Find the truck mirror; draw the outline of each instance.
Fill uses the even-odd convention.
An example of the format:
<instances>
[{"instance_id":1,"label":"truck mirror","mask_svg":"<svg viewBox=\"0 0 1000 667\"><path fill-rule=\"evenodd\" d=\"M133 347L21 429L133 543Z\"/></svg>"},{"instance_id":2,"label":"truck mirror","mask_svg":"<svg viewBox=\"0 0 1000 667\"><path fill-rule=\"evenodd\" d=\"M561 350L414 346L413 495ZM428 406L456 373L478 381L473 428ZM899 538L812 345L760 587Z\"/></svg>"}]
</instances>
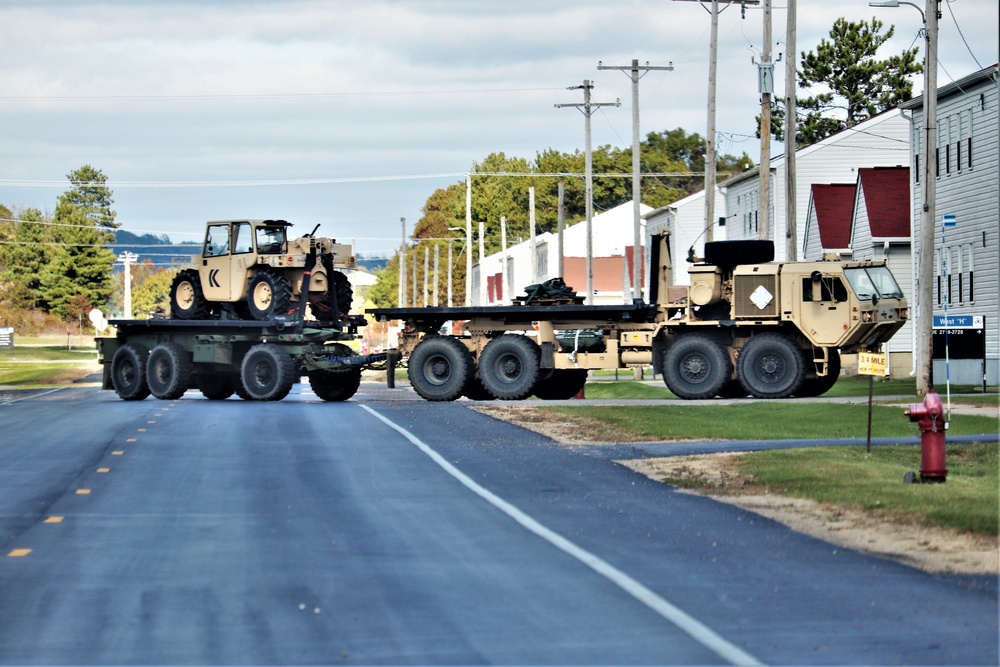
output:
<instances>
[{"instance_id":1,"label":"truck mirror","mask_svg":"<svg viewBox=\"0 0 1000 667\"><path fill-rule=\"evenodd\" d=\"M815 271L813 271L810 275L812 282L820 282L822 276L819 270Z\"/></svg>"}]
</instances>

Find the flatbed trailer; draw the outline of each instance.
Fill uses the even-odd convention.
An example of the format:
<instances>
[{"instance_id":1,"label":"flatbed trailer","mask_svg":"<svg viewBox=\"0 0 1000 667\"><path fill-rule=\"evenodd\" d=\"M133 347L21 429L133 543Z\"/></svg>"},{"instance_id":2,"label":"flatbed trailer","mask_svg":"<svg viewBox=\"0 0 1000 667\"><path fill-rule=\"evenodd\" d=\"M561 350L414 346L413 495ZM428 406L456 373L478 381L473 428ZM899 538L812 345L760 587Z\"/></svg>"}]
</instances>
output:
<instances>
[{"instance_id":1,"label":"flatbed trailer","mask_svg":"<svg viewBox=\"0 0 1000 667\"><path fill-rule=\"evenodd\" d=\"M773 262L773 244L766 240L707 242L704 259L693 258L685 296L671 299L671 267L666 234L654 235L650 251L649 301L615 305L584 305L570 289L551 303L533 301L539 286L529 286L519 304L477 307L374 308L366 311L380 321L399 320L402 325L396 353L408 364L408 376L415 391L429 401L450 401L458 398L520 400L532 395L545 399L570 399L583 388L589 371L652 366L675 395L687 399L754 395L763 398L822 395L841 374L840 353L876 352L907 322L907 302L885 262L846 262L834 258L808 262ZM460 335L441 331L447 321L462 322Z\"/></svg>"},{"instance_id":2,"label":"flatbed trailer","mask_svg":"<svg viewBox=\"0 0 1000 667\"><path fill-rule=\"evenodd\" d=\"M314 392L324 401L344 401L354 395L360 383L361 371L366 365L386 359L385 354L359 356L347 343L354 339L353 327L343 328L285 318L260 321L225 319L201 320L180 320L153 318L144 320L112 320L113 333L96 339L103 374L102 389L114 389L123 400L141 400L151 395L159 399L174 400L191 388L198 388L209 400L223 400L235 394L246 400L271 401L282 400L301 376L308 376Z\"/></svg>"}]
</instances>

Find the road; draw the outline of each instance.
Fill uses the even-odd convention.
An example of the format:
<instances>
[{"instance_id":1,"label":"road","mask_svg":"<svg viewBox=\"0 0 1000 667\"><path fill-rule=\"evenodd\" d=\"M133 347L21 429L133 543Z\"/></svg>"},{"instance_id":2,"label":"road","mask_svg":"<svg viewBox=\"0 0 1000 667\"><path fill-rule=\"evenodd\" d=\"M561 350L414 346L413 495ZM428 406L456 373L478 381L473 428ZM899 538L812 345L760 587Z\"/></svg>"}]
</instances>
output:
<instances>
[{"instance_id":1,"label":"road","mask_svg":"<svg viewBox=\"0 0 1000 667\"><path fill-rule=\"evenodd\" d=\"M281 403L212 402L191 391L178 401L125 402L89 386L3 399L0 409L0 664L727 664L998 664L997 578L929 575L892 562L835 547L745 511L650 481L590 448L573 449L468 409L467 403L434 404L416 400L412 393L365 384L355 400L322 404L303 383Z\"/></svg>"}]
</instances>

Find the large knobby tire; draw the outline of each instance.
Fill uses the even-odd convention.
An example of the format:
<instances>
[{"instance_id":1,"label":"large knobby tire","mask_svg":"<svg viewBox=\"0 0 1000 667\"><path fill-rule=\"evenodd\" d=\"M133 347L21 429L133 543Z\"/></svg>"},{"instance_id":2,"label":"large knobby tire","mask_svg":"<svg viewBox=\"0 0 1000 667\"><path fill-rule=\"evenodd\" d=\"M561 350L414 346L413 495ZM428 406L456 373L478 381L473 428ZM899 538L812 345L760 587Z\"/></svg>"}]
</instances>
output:
<instances>
[{"instance_id":1,"label":"large knobby tire","mask_svg":"<svg viewBox=\"0 0 1000 667\"><path fill-rule=\"evenodd\" d=\"M763 333L752 336L740 352L738 360L738 376L745 389L754 396L760 398L786 398L796 393L802 385L806 372L806 362L803 350L796 346L787 336L777 333Z\"/></svg>"},{"instance_id":2,"label":"large knobby tire","mask_svg":"<svg viewBox=\"0 0 1000 667\"><path fill-rule=\"evenodd\" d=\"M331 284L336 293L338 306L341 314L348 314L351 310L353 299L353 289L352 285L345 274L339 271L333 271L332 276Z\"/></svg>"},{"instance_id":3,"label":"large knobby tire","mask_svg":"<svg viewBox=\"0 0 1000 667\"><path fill-rule=\"evenodd\" d=\"M540 374L540 349L534 341L522 335L504 334L492 339L484 348L479 360L478 371L484 387L495 397L502 400L522 400L532 394Z\"/></svg>"},{"instance_id":4,"label":"large knobby tire","mask_svg":"<svg viewBox=\"0 0 1000 667\"><path fill-rule=\"evenodd\" d=\"M474 365L471 353L461 341L447 336L432 335L424 338L414 349L408 361L408 375L411 385L420 396L429 401L452 401L460 397L474 371Z\"/></svg>"},{"instance_id":5,"label":"large knobby tire","mask_svg":"<svg viewBox=\"0 0 1000 667\"><path fill-rule=\"evenodd\" d=\"M146 378L146 366L149 353L147 348L139 344L133 343L127 343L117 349L113 357L111 375L114 388L119 397L124 400L143 400L151 394Z\"/></svg>"},{"instance_id":6,"label":"large knobby tire","mask_svg":"<svg viewBox=\"0 0 1000 667\"><path fill-rule=\"evenodd\" d=\"M588 369L555 369L549 377L538 381L534 390L534 394L537 398L545 400L565 400L573 398L582 390L587 380L588 374Z\"/></svg>"},{"instance_id":7,"label":"large knobby tire","mask_svg":"<svg viewBox=\"0 0 1000 667\"><path fill-rule=\"evenodd\" d=\"M839 378L841 370L841 361L839 352L832 348L829 352L828 372L826 376L818 377L806 377L796 395L800 397L814 397L822 395L831 389Z\"/></svg>"},{"instance_id":8,"label":"large knobby tire","mask_svg":"<svg viewBox=\"0 0 1000 667\"><path fill-rule=\"evenodd\" d=\"M208 315L209 305L204 296L198 271L187 269L179 272L174 278L171 285L170 294L171 318L176 319L187 320L204 318Z\"/></svg>"},{"instance_id":9,"label":"large knobby tire","mask_svg":"<svg viewBox=\"0 0 1000 667\"><path fill-rule=\"evenodd\" d=\"M352 370L332 372L326 371L315 371L309 374L310 384L314 393L324 401L333 402L346 401L356 393L361 383L361 370Z\"/></svg>"},{"instance_id":10,"label":"large knobby tire","mask_svg":"<svg viewBox=\"0 0 1000 667\"><path fill-rule=\"evenodd\" d=\"M722 391L732 376L733 366L728 353L718 342L707 336L699 334L684 334L668 346L664 354L662 370L665 384L674 394L683 399L694 400L712 398Z\"/></svg>"},{"instance_id":11,"label":"large knobby tire","mask_svg":"<svg viewBox=\"0 0 1000 667\"><path fill-rule=\"evenodd\" d=\"M250 349L242 360L240 379L246 398L257 401L279 401L289 393L296 379L294 363L290 355L282 348L273 344L259 344Z\"/></svg>"},{"instance_id":12,"label":"large knobby tire","mask_svg":"<svg viewBox=\"0 0 1000 667\"><path fill-rule=\"evenodd\" d=\"M267 320L277 314L285 314L290 310L291 296L291 286L286 276L270 271L260 271L250 279L247 295L247 307L252 317L257 320Z\"/></svg>"},{"instance_id":13,"label":"large knobby tire","mask_svg":"<svg viewBox=\"0 0 1000 667\"><path fill-rule=\"evenodd\" d=\"M235 390L235 384L233 376L229 373L207 373L199 376L197 384L199 389L206 399L211 400L224 400L232 396Z\"/></svg>"},{"instance_id":14,"label":"large knobby tire","mask_svg":"<svg viewBox=\"0 0 1000 667\"><path fill-rule=\"evenodd\" d=\"M157 345L150 353L147 362L146 370L147 380L151 393L157 398L163 400L173 400L181 397L187 390L191 383L192 362L188 354L179 344L172 342L166 342Z\"/></svg>"},{"instance_id":15,"label":"large knobby tire","mask_svg":"<svg viewBox=\"0 0 1000 667\"><path fill-rule=\"evenodd\" d=\"M474 372L469 379L463 391L463 396L473 401L485 401L494 400L494 396L487 391L483 384L478 372Z\"/></svg>"}]
</instances>

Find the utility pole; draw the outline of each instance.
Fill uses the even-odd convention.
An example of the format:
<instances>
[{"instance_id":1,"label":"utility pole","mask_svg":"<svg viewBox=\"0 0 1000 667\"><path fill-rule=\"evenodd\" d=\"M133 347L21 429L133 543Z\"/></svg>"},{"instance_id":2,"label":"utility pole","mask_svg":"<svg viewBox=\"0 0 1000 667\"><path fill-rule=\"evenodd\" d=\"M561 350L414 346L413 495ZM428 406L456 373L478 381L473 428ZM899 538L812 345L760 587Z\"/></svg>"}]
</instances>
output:
<instances>
[{"instance_id":1,"label":"utility pole","mask_svg":"<svg viewBox=\"0 0 1000 667\"><path fill-rule=\"evenodd\" d=\"M535 284L539 282L538 269L538 262L536 240L536 218L535 195L535 190L534 186L529 186L529 234L531 253L531 284Z\"/></svg>"},{"instance_id":2,"label":"utility pole","mask_svg":"<svg viewBox=\"0 0 1000 667\"><path fill-rule=\"evenodd\" d=\"M406 224L405 217L400 218L402 229L402 237L399 255L399 286L397 302L401 308L407 307L406 298L407 298L406 281Z\"/></svg>"},{"instance_id":3,"label":"utility pole","mask_svg":"<svg viewBox=\"0 0 1000 667\"><path fill-rule=\"evenodd\" d=\"M797 80L796 65L797 61L796 28L797 0L787 0L785 71L785 207L786 233L786 260L797 261L797 212L796 189L796 160L797 140L796 96Z\"/></svg>"},{"instance_id":4,"label":"utility pole","mask_svg":"<svg viewBox=\"0 0 1000 667\"><path fill-rule=\"evenodd\" d=\"M439 284L440 254L440 245L435 242L434 263L433 294L433 304L436 308L440 305L439 300L440 293Z\"/></svg>"},{"instance_id":5,"label":"utility pole","mask_svg":"<svg viewBox=\"0 0 1000 667\"><path fill-rule=\"evenodd\" d=\"M123 319L132 319L131 272L131 265L135 264L138 258L138 254L125 251L118 256L118 260L122 262L124 267L124 272L123 276L124 280L123 317Z\"/></svg>"},{"instance_id":6,"label":"utility pole","mask_svg":"<svg viewBox=\"0 0 1000 667\"><path fill-rule=\"evenodd\" d=\"M922 167L922 204L920 222L920 242L918 250L918 319L919 327L917 385L917 395L924 396L932 389L933 359L933 294L936 209L937 119L937 69L938 27L940 0L926 0L925 27L926 40L925 51L923 104L924 142L925 151Z\"/></svg>"},{"instance_id":7,"label":"utility pole","mask_svg":"<svg viewBox=\"0 0 1000 667\"><path fill-rule=\"evenodd\" d=\"M714 229L716 218L714 209L716 180L716 95L717 69L719 4L738 2L741 6L742 18L745 18L746 4L756 4L761 0L711 0L709 12L711 16L710 47L708 81L708 113L707 117L704 190L705 198L705 242L712 242L714 238Z\"/></svg>"},{"instance_id":8,"label":"utility pole","mask_svg":"<svg viewBox=\"0 0 1000 667\"><path fill-rule=\"evenodd\" d=\"M562 278L565 278L564 269L564 240L565 218L565 183L561 180L558 184L558 195L557 232L557 275Z\"/></svg>"},{"instance_id":9,"label":"utility pole","mask_svg":"<svg viewBox=\"0 0 1000 667\"><path fill-rule=\"evenodd\" d=\"M472 255L473 251L472 246L472 193L471 174L466 174L466 222L465 228L466 234L466 267L465 306L472 306Z\"/></svg>"},{"instance_id":10,"label":"utility pole","mask_svg":"<svg viewBox=\"0 0 1000 667\"><path fill-rule=\"evenodd\" d=\"M592 103L590 93L593 87L591 81L585 79L581 86L567 87L568 90L580 89L584 90L584 102L573 104L556 104L555 108L572 107L579 108L585 117L585 193L586 215L586 261L587 283L587 303L593 305L593 240L592 236L593 228L593 186L591 136L591 118L594 108L606 106L620 106L620 99L612 103Z\"/></svg>"},{"instance_id":11,"label":"utility pole","mask_svg":"<svg viewBox=\"0 0 1000 667\"><path fill-rule=\"evenodd\" d=\"M665 66L652 66L647 62L645 66L640 66L638 59L633 59L630 66L605 66L599 61L597 70L609 70L614 69L630 72L632 87L632 184L633 210L633 251L632 274L632 299L641 299L641 286L640 281L641 269L640 248L644 246L640 231L641 215L640 211L641 197L640 131L639 112L639 87L640 71L645 72L654 70L665 71L673 71L672 64Z\"/></svg>"},{"instance_id":12,"label":"utility pole","mask_svg":"<svg viewBox=\"0 0 1000 667\"><path fill-rule=\"evenodd\" d=\"M771 0L763 0L763 32L762 61L758 66L758 82L761 99L761 142L759 176L759 207L758 211L759 239L766 240L770 238L770 222L769 218L770 202L770 165L771 103L774 87L774 66L771 60L772 25L771 18Z\"/></svg>"}]
</instances>

